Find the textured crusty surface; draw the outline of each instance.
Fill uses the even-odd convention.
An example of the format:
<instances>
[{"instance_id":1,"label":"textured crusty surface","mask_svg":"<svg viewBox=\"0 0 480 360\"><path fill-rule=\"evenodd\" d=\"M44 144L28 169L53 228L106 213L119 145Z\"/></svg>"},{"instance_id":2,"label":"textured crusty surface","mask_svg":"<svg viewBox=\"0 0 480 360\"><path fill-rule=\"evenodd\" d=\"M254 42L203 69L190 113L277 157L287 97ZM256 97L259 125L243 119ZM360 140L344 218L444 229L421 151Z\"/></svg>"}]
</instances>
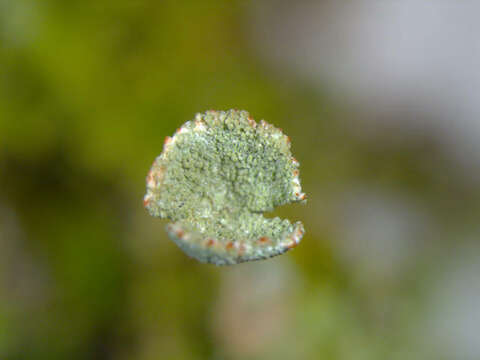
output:
<instances>
[{"instance_id":1,"label":"textured crusty surface","mask_svg":"<svg viewBox=\"0 0 480 360\"><path fill-rule=\"evenodd\" d=\"M277 206L292 202L305 202L305 195L301 191L298 168L299 164L292 156L290 150L290 139L278 129L262 120L257 124L246 111L230 110L226 111L208 111L204 114L197 114L195 120L187 122L171 137L166 137L162 154L155 160L147 177L147 192L144 198L144 205L152 216L170 219L173 223L167 225L168 234L187 254L201 261L222 265L266 258L281 254L297 245L304 233L303 225L299 222L292 224L287 220L265 218L261 212L271 211Z\"/></svg>"}]
</instances>

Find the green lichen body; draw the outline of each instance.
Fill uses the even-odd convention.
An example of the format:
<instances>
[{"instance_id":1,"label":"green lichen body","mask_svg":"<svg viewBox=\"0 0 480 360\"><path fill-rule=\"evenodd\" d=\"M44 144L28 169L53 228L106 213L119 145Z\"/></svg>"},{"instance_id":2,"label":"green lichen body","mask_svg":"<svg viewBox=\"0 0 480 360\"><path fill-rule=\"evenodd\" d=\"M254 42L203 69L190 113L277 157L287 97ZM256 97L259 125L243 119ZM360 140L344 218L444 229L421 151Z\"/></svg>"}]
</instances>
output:
<instances>
[{"instance_id":1,"label":"green lichen body","mask_svg":"<svg viewBox=\"0 0 480 360\"><path fill-rule=\"evenodd\" d=\"M204 114L197 114L195 120L185 123L173 137L166 139L163 152L155 161L147 178L147 193L145 197L145 205L151 215L169 219L174 222L167 227L170 237L188 254L203 262L209 262L221 265L265 258L280 254L295 246L303 235L303 226L299 222L292 224L287 220L263 218L262 212L273 210L276 206L306 199L301 190L298 175L298 162L291 156L289 139L278 129L262 121L258 124L244 111L225 111L209 111Z\"/></svg>"}]
</instances>

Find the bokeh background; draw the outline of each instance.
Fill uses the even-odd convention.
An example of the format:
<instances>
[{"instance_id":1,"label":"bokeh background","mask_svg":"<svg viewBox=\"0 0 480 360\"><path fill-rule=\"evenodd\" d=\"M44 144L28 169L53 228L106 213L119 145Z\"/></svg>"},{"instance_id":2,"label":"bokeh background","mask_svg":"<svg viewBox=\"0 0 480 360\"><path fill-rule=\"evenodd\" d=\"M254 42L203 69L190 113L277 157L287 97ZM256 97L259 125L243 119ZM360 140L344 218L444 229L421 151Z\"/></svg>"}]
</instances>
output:
<instances>
[{"instance_id":1,"label":"bokeh background","mask_svg":"<svg viewBox=\"0 0 480 360\"><path fill-rule=\"evenodd\" d=\"M207 0L119 1L0 0L0 359L97 359L101 360L210 359L390 359L480 359L480 224L480 27L478 2L420 1ZM301 178L309 203L282 207L274 215L303 221L307 232L300 246L287 254L265 261L224 268L201 264L185 256L165 234L165 222L148 216L142 205L147 170L162 149L163 139L199 111L246 108L256 120L264 119L284 129L292 140L292 151L301 164Z\"/></svg>"}]
</instances>

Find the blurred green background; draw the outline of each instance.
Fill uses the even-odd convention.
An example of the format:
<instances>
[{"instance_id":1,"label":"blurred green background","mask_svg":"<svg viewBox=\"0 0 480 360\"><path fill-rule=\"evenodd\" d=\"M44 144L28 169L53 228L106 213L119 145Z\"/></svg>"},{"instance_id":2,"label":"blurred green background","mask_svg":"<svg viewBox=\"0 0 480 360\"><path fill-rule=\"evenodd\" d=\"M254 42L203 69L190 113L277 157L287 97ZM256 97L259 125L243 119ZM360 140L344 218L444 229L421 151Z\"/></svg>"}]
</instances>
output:
<instances>
[{"instance_id":1,"label":"blurred green background","mask_svg":"<svg viewBox=\"0 0 480 360\"><path fill-rule=\"evenodd\" d=\"M276 53L267 46L275 32L262 27L264 13L281 11L274 16L290 16L288 2L279 10L274 1L263 2L263 12L257 10L258 3L244 0L136 1L0 0L0 359L139 359L480 359L478 223L480 186L473 170L448 155L447 146L433 131L406 131L401 125L368 122L367 118L417 118L403 107L377 111L359 105L341 92L331 91L330 84L270 59L286 54L299 61L311 54L290 52L291 38L279 39L285 46ZM210 109L226 110L232 108L248 110L255 119L269 121L291 135L293 155L300 161L302 186L309 197L307 205L289 205L277 210L275 215L303 221L307 232L300 246L288 254L265 261L224 268L201 264L185 256L165 234L165 221L149 217L142 204L147 170L162 148L164 138L197 113ZM285 32L316 37L293 27Z\"/></svg>"}]
</instances>

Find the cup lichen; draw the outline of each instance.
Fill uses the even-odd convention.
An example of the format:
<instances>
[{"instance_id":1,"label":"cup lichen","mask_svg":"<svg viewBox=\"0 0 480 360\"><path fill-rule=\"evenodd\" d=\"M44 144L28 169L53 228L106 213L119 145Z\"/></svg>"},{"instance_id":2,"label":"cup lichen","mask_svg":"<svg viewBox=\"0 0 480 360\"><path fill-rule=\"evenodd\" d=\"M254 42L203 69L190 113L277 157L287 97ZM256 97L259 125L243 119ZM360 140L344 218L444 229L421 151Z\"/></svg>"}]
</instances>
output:
<instances>
[{"instance_id":1,"label":"cup lichen","mask_svg":"<svg viewBox=\"0 0 480 360\"><path fill-rule=\"evenodd\" d=\"M299 162L292 157L290 149L290 139L280 130L262 120L258 123L245 111L231 110L227 111L208 111L203 114L197 114L194 120L186 122L174 135L165 139L163 151L155 160L147 177L147 190L143 204L152 216L171 219L172 223L167 226L167 231L172 240L189 255L203 262L225 265L267 258L281 254L298 245L304 233L302 222L291 223L287 220L265 218L261 213L273 210L277 206L294 202L305 202L306 195L302 193L299 178Z\"/></svg>"}]
</instances>

